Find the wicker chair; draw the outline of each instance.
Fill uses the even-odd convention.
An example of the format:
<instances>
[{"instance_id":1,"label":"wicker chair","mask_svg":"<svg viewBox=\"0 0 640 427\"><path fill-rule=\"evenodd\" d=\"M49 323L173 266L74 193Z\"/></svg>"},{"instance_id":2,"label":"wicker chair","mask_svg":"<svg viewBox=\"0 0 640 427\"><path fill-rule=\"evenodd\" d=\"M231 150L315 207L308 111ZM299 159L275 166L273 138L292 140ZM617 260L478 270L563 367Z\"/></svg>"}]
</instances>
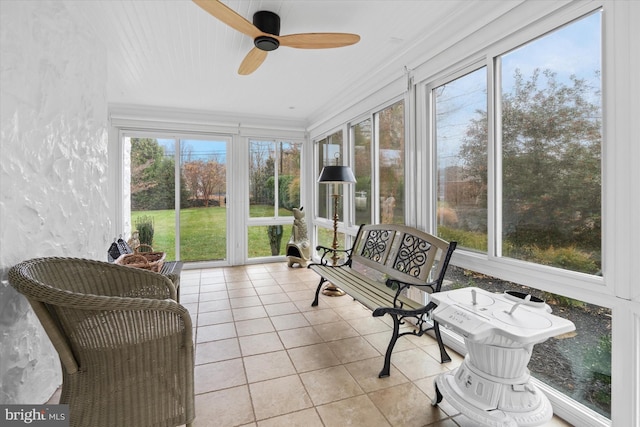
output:
<instances>
[{"instance_id":1,"label":"wicker chair","mask_svg":"<svg viewBox=\"0 0 640 427\"><path fill-rule=\"evenodd\" d=\"M187 310L175 301L176 291L171 280L159 274L140 269L90 260L67 258L40 258L23 262L10 269L9 278L11 285L26 296L59 354L63 373L63 382L60 403L70 404L70 426L96 427L107 426L165 426L190 425L195 416L194 399L194 354L191 319Z\"/></svg>"}]
</instances>

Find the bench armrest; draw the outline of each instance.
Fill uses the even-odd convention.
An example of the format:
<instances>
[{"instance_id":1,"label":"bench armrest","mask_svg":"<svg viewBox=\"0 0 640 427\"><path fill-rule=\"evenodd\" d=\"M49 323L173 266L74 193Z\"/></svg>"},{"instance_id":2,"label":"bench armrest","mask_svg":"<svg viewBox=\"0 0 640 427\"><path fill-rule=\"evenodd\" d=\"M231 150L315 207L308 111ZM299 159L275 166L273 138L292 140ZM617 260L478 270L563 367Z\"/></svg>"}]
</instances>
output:
<instances>
[{"instance_id":1,"label":"bench armrest","mask_svg":"<svg viewBox=\"0 0 640 427\"><path fill-rule=\"evenodd\" d=\"M327 254L338 253L343 253L347 255L347 260L343 263L335 266L351 266L351 258L352 248L348 249L335 249L319 245L316 247L316 251L322 251L321 258L319 264L326 265L332 264L329 262L330 258Z\"/></svg>"},{"instance_id":2,"label":"bench armrest","mask_svg":"<svg viewBox=\"0 0 640 427\"><path fill-rule=\"evenodd\" d=\"M437 281L434 281L423 284L413 284L405 282L391 278L386 279L386 286L393 290L395 289L396 291L393 302L394 307L398 308L402 308L402 302L398 303L398 298L400 294L404 289L408 289L413 286L419 289L425 289L426 293L431 293L436 292Z\"/></svg>"}]
</instances>

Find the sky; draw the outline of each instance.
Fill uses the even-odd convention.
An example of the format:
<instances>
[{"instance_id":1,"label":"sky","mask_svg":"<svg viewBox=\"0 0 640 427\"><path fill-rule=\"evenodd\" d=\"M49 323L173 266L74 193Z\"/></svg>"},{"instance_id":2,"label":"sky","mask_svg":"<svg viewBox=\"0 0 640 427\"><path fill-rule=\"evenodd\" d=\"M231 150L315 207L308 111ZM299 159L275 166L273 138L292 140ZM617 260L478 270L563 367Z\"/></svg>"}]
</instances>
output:
<instances>
[{"instance_id":1,"label":"sky","mask_svg":"<svg viewBox=\"0 0 640 427\"><path fill-rule=\"evenodd\" d=\"M502 92L513 90L515 69L519 69L526 80L536 68L541 70L550 69L557 73L558 82L569 83L571 74L587 80L594 88L601 89L600 76L595 72L601 70L601 12L597 12L575 21L502 55L501 59L502 75ZM438 150L439 162L449 165L459 163L458 153L469 122L476 114L477 109L486 110L486 68L484 67L440 87L441 95L436 105Z\"/></svg>"},{"instance_id":2,"label":"sky","mask_svg":"<svg viewBox=\"0 0 640 427\"><path fill-rule=\"evenodd\" d=\"M203 140L181 139L182 149L191 150L191 154L192 158L205 160L216 158L219 163L226 163L227 155L227 142L223 140L219 141L211 140L212 141ZM162 139L158 138L157 141L165 150L165 154L175 153L175 139Z\"/></svg>"},{"instance_id":3,"label":"sky","mask_svg":"<svg viewBox=\"0 0 640 427\"><path fill-rule=\"evenodd\" d=\"M535 68L544 69L548 68L557 72L562 81L567 82L569 76L573 74L594 81L594 70L601 70L601 57L600 53L601 41L601 13L594 13L582 19L573 22L559 29L510 52L503 56L502 62L503 74L507 79L503 80L503 86L505 90L511 89L512 85L508 77L513 76L513 72L517 67L526 75L530 75Z\"/></svg>"}]
</instances>

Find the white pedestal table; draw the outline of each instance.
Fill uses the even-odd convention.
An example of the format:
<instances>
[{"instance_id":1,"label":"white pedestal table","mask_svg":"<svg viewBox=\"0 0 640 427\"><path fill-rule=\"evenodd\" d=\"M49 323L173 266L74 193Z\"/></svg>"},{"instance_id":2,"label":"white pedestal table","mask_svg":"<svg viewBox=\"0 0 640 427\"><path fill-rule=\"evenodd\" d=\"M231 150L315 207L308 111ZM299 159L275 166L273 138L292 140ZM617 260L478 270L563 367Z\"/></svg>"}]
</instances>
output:
<instances>
[{"instance_id":1,"label":"white pedestal table","mask_svg":"<svg viewBox=\"0 0 640 427\"><path fill-rule=\"evenodd\" d=\"M435 407L444 398L460 412L482 425L497 427L536 426L543 424L553 417L553 413L549 400L531 381L530 373L527 367L535 344L543 342L549 338L575 330L575 326L571 321L551 314L551 308L541 300L518 292L495 294L476 288L464 288L435 293L429 297L439 306L433 311L433 318L441 324L463 336L468 352L462 364L454 370L439 375L435 381L436 396L432 403Z\"/></svg>"}]
</instances>

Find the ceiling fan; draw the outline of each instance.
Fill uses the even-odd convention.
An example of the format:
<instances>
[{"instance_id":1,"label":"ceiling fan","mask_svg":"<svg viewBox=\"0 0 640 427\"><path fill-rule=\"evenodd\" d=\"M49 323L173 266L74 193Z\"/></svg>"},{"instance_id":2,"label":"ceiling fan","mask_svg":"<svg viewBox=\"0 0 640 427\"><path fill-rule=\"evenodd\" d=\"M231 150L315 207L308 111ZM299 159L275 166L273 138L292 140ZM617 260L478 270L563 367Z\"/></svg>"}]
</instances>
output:
<instances>
[{"instance_id":1,"label":"ceiling fan","mask_svg":"<svg viewBox=\"0 0 640 427\"><path fill-rule=\"evenodd\" d=\"M255 71L265 60L269 51L273 51L280 46L285 46L304 49L321 49L347 46L357 43L360 39L360 35L347 33L303 33L280 36L280 17L275 13L268 11L258 11L253 15L253 24L218 0L192 0L200 7L221 21L233 28L253 38L255 47L246 55L238 70L239 75L248 75Z\"/></svg>"}]
</instances>

